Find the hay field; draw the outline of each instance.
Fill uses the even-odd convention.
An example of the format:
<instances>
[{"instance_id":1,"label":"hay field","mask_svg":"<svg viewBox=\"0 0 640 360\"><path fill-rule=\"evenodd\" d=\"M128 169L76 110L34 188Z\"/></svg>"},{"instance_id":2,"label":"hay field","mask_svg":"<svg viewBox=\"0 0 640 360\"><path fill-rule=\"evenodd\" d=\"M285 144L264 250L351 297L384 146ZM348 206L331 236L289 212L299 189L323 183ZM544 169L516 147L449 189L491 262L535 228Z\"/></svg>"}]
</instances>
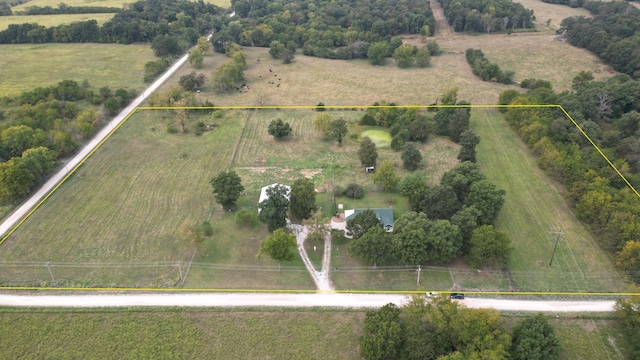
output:
<instances>
[{"instance_id":1,"label":"hay field","mask_svg":"<svg viewBox=\"0 0 640 360\"><path fill-rule=\"evenodd\" d=\"M17 95L22 91L34 89L34 87L54 85L62 80L69 79L81 82L86 78L95 89L106 85L115 90L120 87L138 91L143 89L144 64L148 61L156 59L153 52L147 44L118 45L114 44L20 44L18 45L0 45L0 80L0 94L5 95Z\"/></svg>"},{"instance_id":2,"label":"hay field","mask_svg":"<svg viewBox=\"0 0 640 360\"><path fill-rule=\"evenodd\" d=\"M97 14L71 14L49 15L38 15L22 16L18 15L8 16L0 16L0 30L4 30L11 24L34 23L48 27L89 20L96 20L100 26L101 25L111 19L116 14L108 13L101 13Z\"/></svg>"}]
</instances>

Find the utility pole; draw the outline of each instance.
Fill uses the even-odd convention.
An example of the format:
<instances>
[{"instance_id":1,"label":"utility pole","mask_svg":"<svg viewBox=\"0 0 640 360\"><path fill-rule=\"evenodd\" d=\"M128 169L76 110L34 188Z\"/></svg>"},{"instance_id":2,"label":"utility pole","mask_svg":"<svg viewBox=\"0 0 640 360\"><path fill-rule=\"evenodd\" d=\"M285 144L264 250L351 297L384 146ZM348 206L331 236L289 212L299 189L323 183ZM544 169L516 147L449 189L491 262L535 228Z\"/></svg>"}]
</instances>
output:
<instances>
[{"instance_id":1,"label":"utility pole","mask_svg":"<svg viewBox=\"0 0 640 360\"><path fill-rule=\"evenodd\" d=\"M551 266L553 261L558 244L560 236L564 233L561 231L557 231L559 232L551 232L557 235L556 240L552 254L549 265Z\"/></svg>"},{"instance_id":2,"label":"utility pole","mask_svg":"<svg viewBox=\"0 0 640 360\"><path fill-rule=\"evenodd\" d=\"M421 269L421 265L418 265L417 276L417 286L420 286L420 279Z\"/></svg>"}]
</instances>

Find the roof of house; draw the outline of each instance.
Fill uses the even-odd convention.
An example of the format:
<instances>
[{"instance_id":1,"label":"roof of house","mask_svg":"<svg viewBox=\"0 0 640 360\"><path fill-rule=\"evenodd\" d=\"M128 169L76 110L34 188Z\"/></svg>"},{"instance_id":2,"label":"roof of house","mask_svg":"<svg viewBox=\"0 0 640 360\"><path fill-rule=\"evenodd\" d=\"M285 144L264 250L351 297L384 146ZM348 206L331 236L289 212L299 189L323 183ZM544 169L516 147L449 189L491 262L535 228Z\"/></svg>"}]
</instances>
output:
<instances>
[{"instance_id":1,"label":"roof of house","mask_svg":"<svg viewBox=\"0 0 640 360\"><path fill-rule=\"evenodd\" d=\"M390 208L375 208L369 209L375 212L377 217L385 228L388 226L393 226L394 222L393 210ZM368 209L352 209L350 210L345 210L345 221L352 219L356 215Z\"/></svg>"},{"instance_id":2,"label":"roof of house","mask_svg":"<svg viewBox=\"0 0 640 360\"><path fill-rule=\"evenodd\" d=\"M290 197L291 187L289 186L277 183L275 183L262 187L258 203L259 204L268 198L268 196L266 192L267 190L278 185L285 187L287 189L286 196L287 199L290 200Z\"/></svg>"}]
</instances>

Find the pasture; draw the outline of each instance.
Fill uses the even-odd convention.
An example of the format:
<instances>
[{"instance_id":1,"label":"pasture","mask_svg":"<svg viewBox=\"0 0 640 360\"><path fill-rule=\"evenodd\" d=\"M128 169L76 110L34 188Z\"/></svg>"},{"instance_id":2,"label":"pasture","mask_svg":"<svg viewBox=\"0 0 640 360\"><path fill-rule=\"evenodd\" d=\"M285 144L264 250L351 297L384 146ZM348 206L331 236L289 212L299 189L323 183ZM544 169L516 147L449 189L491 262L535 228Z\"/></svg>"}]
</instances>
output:
<instances>
[{"instance_id":1,"label":"pasture","mask_svg":"<svg viewBox=\"0 0 640 360\"><path fill-rule=\"evenodd\" d=\"M144 64L148 61L156 59L153 52L147 44L120 45L115 44L21 44L17 45L0 45L0 79L0 92L4 95L16 95L23 91L30 90L36 87L54 85L63 80L69 79L81 82L86 79L96 89L106 86L116 89L122 87L131 90L139 91L143 89Z\"/></svg>"},{"instance_id":2,"label":"pasture","mask_svg":"<svg viewBox=\"0 0 640 360\"><path fill-rule=\"evenodd\" d=\"M0 319L5 326L0 326L0 347L5 358L57 358L102 359L107 353L109 358L126 359L136 358L155 359L177 358L200 359L239 359L243 358L260 359L359 359L358 337L362 331L365 313L361 311L331 311L284 309L279 310L223 309L216 310L179 308L173 309L105 309L97 310L9 309L0 309Z\"/></svg>"},{"instance_id":3,"label":"pasture","mask_svg":"<svg viewBox=\"0 0 640 360\"><path fill-rule=\"evenodd\" d=\"M115 15L112 13L99 13L95 14L71 14L49 15L38 15L20 16L22 15L4 16L0 16L0 30L5 30L10 24L36 23L43 26L48 27L90 20L96 20L100 26L101 25L111 19Z\"/></svg>"}]
</instances>

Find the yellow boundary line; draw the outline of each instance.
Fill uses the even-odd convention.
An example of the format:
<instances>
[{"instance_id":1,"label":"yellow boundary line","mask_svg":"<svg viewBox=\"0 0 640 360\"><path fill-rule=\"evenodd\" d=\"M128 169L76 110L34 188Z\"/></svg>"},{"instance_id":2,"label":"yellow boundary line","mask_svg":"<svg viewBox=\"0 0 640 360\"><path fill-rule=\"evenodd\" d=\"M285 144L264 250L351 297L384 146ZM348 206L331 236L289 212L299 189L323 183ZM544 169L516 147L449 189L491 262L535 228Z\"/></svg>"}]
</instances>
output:
<instances>
[{"instance_id":1,"label":"yellow boundary line","mask_svg":"<svg viewBox=\"0 0 640 360\"><path fill-rule=\"evenodd\" d=\"M640 296L640 293L624 292L548 292L524 291L520 292L498 291L466 291L444 290L337 290L312 290L290 289L244 289L196 288L117 288L109 287L105 288L97 287L89 287L85 288L75 287L22 287L18 286L14 287L0 287L0 291L58 291L63 292L76 291L86 291L95 292L99 291L108 292L158 292L171 293L175 292L180 293L290 293L313 294L323 293L328 294L332 293L347 294L352 294L356 293L365 294L388 294L423 295L429 292L436 294L448 294L464 292L467 295L553 295L576 296Z\"/></svg>"},{"instance_id":2,"label":"yellow boundary line","mask_svg":"<svg viewBox=\"0 0 640 360\"><path fill-rule=\"evenodd\" d=\"M561 105L555 104L522 104L520 105L417 105L399 106L393 105L359 106L223 106L201 107L186 106L180 107L144 106L137 107L109 132L105 138L90 152L37 204L0 240L1 245L70 177L74 174L77 169L115 133L129 118L140 110L223 110L227 109L244 110L269 109L279 110L294 109L310 109L337 110L383 108L406 108L429 109L452 108L487 109L512 108L559 108L580 132L640 199L640 194L612 162ZM147 291L160 292L242 292L275 293L386 293L409 294L422 294L426 291L380 290L286 290L248 289L202 289L196 288L190 289L168 288L77 288L25 287L0 287L0 290L23 290L27 291L40 290L81 291L132 291L143 292ZM466 294L515 295L578 295L601 296L640 296L640 293L575 292L481 292L465 291ZM434 292L449 294L454 291L447 290Z\"/></svg>"}]
</instances>

